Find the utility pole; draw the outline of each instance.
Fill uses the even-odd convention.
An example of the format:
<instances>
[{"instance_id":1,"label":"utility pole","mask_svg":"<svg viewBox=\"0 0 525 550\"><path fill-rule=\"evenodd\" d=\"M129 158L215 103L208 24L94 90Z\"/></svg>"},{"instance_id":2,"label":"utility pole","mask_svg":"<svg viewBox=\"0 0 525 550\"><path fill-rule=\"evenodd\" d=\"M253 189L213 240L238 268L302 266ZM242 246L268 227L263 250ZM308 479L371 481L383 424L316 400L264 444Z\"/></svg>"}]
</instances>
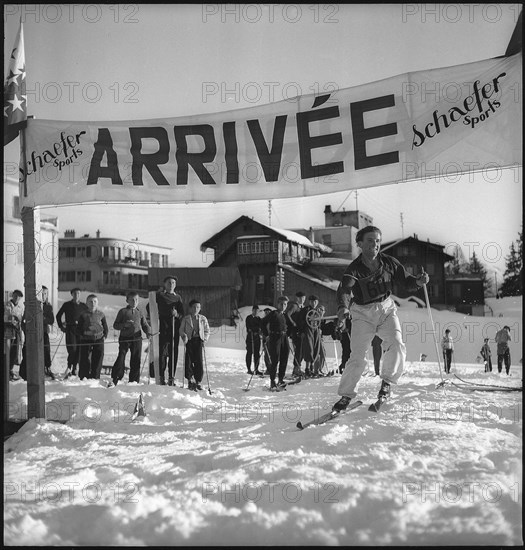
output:
<instances>
[{"instance_id":1,"label":"utility pole","mask_svg":"<svg viewBox=\"0 0 525 550\"><path fill-rule=\"evenodd\" d=\"M401 226L402 234L402 238L404 238L404 225L403 214L401 211L400 216Z\"/></svg>"}]
</instances>

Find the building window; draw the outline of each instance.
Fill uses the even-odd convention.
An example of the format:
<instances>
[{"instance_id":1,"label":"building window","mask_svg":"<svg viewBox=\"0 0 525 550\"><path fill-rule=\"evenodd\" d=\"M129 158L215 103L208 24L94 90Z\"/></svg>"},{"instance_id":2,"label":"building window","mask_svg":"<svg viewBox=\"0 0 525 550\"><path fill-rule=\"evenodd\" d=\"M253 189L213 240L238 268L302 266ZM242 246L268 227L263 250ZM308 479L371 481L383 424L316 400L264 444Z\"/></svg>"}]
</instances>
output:
<instances>
[{"instance_id":1,"label":"building window","mask_svg":"<svg viewBox=\"0 0 525 550\"><path fill-rule=\"evenodd\" d=\"M238 254L243 255L249 254L250 252L250 243L244 242L239 242L238 245Z\"/></svg>"},{"instance_id":2,"label":"building window","mask_svg":"<svg viewBox=\"0 0 525 550\"><path fill-rule=\"evenodd\" d=\"M457 298L461 298L461 284L457 283L453 283L451 286L451 293L452 297Z\"/></svg>"},{"instance_id":3,"label":"building window","mask_svg":"<svg viewBox=\"0 0 525 550\"><path fill-rule=\"evenodd\" d=\"M264 244L264 251L265 253L269 253L270 251L270 243L269 241L265 241Z\"/></svg>"},{"instance_id":4,"label":"building window","mask_svg":"<svg viewBox=\"0 0 525 550\"><path fill-rule=\"evenodd\" d=\"M399 246L397 255L405 257L409 255L409 251L408 246Z\"/></svg>"},{"instance_id":5,"label":"building window","mask_svg":"<svg viewBox=\"0 0 525 550\"><path fill-rule=\"evenodd\" d=\"M265 278L264 275L257 275L256 280L256 284L259 286L264 286L265 282Z\"/></svg>"},{"instance_id":6,"label":"building window","mask_svg":"<svg viewBox=\"0 0 525 550\"><path fill-rule=\"evenodd\" d=\"M325 246L331 246L332 244L332 235L330 234L323 234L322 237L322 241Z\"/></svg>"},{"instance_id":7,"label":"building window","mask_svg":"<svg viewBox=\"0 0 525 550\"><path fill-rule=\"evenodd\" d=\"M59 282L75 282L75 271L59 271Z\"/></svg>"},{"instance_id":8,"label":"building window","mask_svg":"<svg viewBox=\"0 0 525 550\"><path fill-rule=\"evenodd\" d=\"M278 252L278 241L274 240L273 242L272 240L272 252Z\"/></svg>"}]
</instances>

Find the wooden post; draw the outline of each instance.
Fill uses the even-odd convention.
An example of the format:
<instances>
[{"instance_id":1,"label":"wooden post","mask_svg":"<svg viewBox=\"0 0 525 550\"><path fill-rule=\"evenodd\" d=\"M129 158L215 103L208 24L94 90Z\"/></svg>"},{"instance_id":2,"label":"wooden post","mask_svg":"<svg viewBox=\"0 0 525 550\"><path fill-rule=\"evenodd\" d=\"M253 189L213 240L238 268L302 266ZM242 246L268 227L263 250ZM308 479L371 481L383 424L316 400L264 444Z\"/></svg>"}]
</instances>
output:
<instances>
[{"instance_id":1,"label":"wooden post","mask_svg":"<svg viewBox=\"0 0 525 550\"><path fill-rule=\"evenodd\" d=\"M40 298L41 286L39 280L39 262L43 260L40 251L40 213L37 209L29 207L23 207L21 213L23 228L25 311L26 363L27 371L28 418L45 418L44 356L43 337L43 313Z\"/></svg>"}]
</instances>

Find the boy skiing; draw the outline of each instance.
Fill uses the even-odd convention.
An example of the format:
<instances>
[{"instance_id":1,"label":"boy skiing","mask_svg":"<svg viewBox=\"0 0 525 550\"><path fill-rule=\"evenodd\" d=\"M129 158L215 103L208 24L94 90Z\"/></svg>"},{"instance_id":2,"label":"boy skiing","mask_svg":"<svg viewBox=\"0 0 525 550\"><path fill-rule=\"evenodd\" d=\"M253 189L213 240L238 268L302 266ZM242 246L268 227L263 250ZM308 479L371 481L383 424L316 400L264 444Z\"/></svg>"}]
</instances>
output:
<instances>
[{"instance_id":1,"label":"boy skiing","mask_svg":"<svg viewBox=\"0 0 525 550\"><path fill-rule=\"evenodd\" d=\"M382 236L380 229L373 226L368 226L358 231L355 240L362 253L346 269L337 292L339 306L338 315L341 321L350 313L352 319L351 350L350 358L341 378L338 391L341 398L333 407L334 411L346 410L351 400L357 395L355 389L366 367L366 352L376 332L383 341L384 356L381 375L382 382L378 397L385 399L390 396L390 384L396 384L403 372L406 353L405 345L402 340L401 328L395 304L391 297L394 283L402 284L409 290L415 290L429 282L429 276L424 272L416 277L408 273L397 259L379 252Z\"/></svg>"}]
</instances>

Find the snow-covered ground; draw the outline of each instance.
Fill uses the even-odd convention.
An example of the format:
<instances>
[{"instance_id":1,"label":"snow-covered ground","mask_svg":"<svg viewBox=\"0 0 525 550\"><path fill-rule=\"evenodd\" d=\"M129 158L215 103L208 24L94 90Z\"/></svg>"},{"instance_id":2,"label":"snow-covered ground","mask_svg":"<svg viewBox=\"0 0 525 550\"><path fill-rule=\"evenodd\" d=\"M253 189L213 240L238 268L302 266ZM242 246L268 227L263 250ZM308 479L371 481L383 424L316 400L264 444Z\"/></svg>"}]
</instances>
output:
<instances>
[{"instance_id":1,"label":"snow-covered ground","mask_svg":"<svg viewBox=\"0 0 525 550\"><path fill-rule=\"evenodd\" d=\"M142 384L123 383L108 390L97 381L46 382L47 421L31 420L4 443L4 538L7 545L448 545L522 545L522 393L464 391L451 385L435 391L435 384L441 380L427 311L410 304L399 309L408 350L407 369L384 412L375 415L366 409L377 393L380 379L365 375L358 392L365 405L327 424L298 431L295 425L329 409L337 397L338 376L301 382L278 394L265 391L269 378L253 378L249 392L243 391L249 381L244 364L244 325L216 328L205 351L211 392L195 393L182 388L180 366L175 387L149 385L145 367ZM493 300L494 317L476 318L431 310L440 334L446 326L457 331L454 372L468 381L522 387L520 299ZM485 332L492 340L496 329L505 324L511 326L513 338L511 375L485 372L476 360ZM13 420L26 417L27 385L19 381L10 384L10 409ZM110 327L123 297L100 296ZM140 391L145 397L147 417L131 424L131 414ZM112 364L117 348L110 330L104 364ZM53 365L55 373L65 369L65 348L58 348ZM325 341L331 367L335 365L333 342ZM419 362L420 353L427 354L427 362ZM52 338L52 354L58 340Z\"/></svg>"}]
</instances>

